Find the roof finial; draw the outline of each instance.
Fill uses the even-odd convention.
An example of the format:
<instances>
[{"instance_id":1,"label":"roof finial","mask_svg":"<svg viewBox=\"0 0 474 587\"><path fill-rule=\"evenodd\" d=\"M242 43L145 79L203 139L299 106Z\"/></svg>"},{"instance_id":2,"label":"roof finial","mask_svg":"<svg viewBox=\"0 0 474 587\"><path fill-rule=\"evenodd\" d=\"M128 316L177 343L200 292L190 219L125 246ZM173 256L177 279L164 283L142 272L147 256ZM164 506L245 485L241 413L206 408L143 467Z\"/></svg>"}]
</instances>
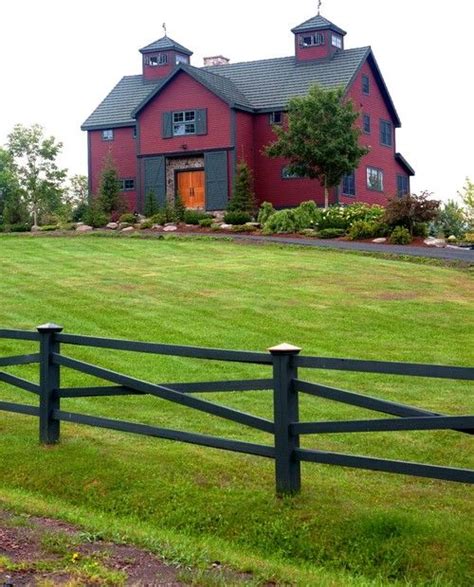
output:
<instances>
[{"instance_id":1,"label":"roof finial","mask_svg":"<svg viewBox=\"0 0 474 587\"><path fill-rule=\"evenodd\" d=\"M162 27L163 27L165 38L167 35L167 28L166 23L163 23Z\"/></svg>"},{"instance_id":2,"label":"roof finial","mask_svg":"<svg viewBox=\"0 0 474 587\"><path fill-rule=\"evenodd\" d=\"M318 0L318 16L320 16L322 4L322 0Z\"/></svg>"}]
</instances>

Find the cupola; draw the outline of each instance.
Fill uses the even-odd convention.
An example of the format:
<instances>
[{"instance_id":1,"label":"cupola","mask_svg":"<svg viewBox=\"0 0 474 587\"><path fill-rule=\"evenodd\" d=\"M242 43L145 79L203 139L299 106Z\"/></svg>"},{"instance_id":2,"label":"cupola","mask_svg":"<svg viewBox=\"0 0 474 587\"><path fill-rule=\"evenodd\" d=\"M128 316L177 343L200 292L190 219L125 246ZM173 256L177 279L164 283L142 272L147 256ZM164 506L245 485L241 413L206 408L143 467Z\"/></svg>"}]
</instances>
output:
<instances>
[{"instance_id":1,"label":"cupola","mask_svg":"<svg viewBox=\"0 0 474 587\"><path fill-rule=\"evenodd\" d=\"M143 75L146 80L155 80L167 76L173 68L180 64L189 64L193 53L185 47L174 41L166 35L162 38L140 49L143 59Z\"/></svg>"},{"instance_id":2,"label":"cupola","mask_svg":"<svg viewBox=\"0 0 474 587\"><path fill-rule=\"evenodd\" d=\"M331 58L335 53L344 49L344 38L346 32L319 14L294 28L291 30L295 35L295 54L297 62L304 62Z\"/></svg>"}]
</instances>

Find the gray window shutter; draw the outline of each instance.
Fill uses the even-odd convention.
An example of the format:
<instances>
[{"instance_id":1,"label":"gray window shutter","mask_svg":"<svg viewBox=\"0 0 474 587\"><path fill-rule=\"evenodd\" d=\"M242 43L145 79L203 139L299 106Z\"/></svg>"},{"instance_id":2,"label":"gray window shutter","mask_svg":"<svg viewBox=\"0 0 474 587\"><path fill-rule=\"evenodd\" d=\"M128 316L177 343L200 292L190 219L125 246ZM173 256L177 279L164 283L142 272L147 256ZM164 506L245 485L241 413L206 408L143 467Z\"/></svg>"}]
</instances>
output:
<instances>
[{"instance_id":1,"label":"gray window shutter","mask_svg":"<svg viewBox=\"0 0 474 587\"><path fill-rule=\"evenodd\" d=\"M157 202L160 207L164 207L166 204L166 184L165 161L164 155L159 157L146 158L144 161L144 174L145 200L148 193L152 192L155 196Z\"/></svg>"},{"instance_id":2,"label":"gray window shutter","mask_svg":"<svg viewBox=\"0 0 474 587\"><path fill-rule=\"evenodd\" d=\"M170 112L164 112L162 115L162 138L169 138L173 137L172 118L172 113Z\"/></svg>"},{"instance_id":3,"label":"gray window shutter","mask_svg":"<svg viewBox=\"0 0 474 587\"><path fill-rule=\"evenodd\" d=\"M196 111L196 134L199 135L206 135L207 133L207 109L200 109Z\"/></svg>"},{"instance_id":4,"label":"gray window shutter","mask_svg":"<svg viewBox=\"0 0 474 587\"><path fill-rule=\"evenodd\" d=\"M218 151L214 152L205 153L206 198L206 209L211 211L216 210L224 210L228 202L228 174L227 151Z\"/></svg>"}]
</instances>

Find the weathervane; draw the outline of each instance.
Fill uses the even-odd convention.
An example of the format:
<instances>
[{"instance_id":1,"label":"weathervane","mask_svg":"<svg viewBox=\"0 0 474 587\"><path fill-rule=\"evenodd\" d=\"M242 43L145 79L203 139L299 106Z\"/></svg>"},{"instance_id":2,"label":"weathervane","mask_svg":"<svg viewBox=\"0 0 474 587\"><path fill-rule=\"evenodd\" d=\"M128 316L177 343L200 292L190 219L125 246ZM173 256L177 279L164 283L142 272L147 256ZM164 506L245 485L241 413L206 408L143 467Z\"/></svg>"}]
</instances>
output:
<instances>
[{"instance_id":1,"label":"weathervane","mask_svg":"<svg viewBox=\"0 0 474 587\"><path fill-rule=\"evenodd\" d=\"M320 16L321 9L322 5L322 0L319 0L318 3L318 16Z\"/></svg>"},{"instance_id":2,"label":"weathervane","mask_svg":"<svg viewBox=\"0 0 474 587\"><path fill-rule=\"evenodd\" d=\"M167 28L166 23L163 23L162 27L164 31L165 36L167 36Z\"/></svg>"}]
</instances>

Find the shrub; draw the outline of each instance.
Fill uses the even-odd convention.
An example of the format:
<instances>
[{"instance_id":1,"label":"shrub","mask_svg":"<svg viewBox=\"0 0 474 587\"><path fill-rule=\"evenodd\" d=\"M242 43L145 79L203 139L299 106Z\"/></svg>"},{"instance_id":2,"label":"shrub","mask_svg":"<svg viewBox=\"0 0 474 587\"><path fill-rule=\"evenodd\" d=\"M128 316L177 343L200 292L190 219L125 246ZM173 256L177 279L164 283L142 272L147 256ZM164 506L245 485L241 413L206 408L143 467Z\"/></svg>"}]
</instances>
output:
<instances>
[{"instance_id":1,"label":"shrub","mask_svg":"<svg viewBox=\"0 0 474 587\"><path fill-rule=\"evenodd\" d=\"M40 231L45 232L49 232L54 231L59 229L59 226L56 224L52 224L54 225L44 225L40 227Z\"/></svg>"},{"instance_id":2,"label":"shrub","mask_svg":"<svg viewBox=\"0 0 474 587\"><path fill-rule=\"evenodd\" d=\"M436 220L433 224L432 230L436 234L442 233L446 237L453 235L460 239L466 231L468 226L465 210L454 201L450 200L446 203L445 203Z\"/></svg>"},{"instance_id":3,"label":"shrub","mask_svg":"<svg viewBox=\"0 0 474 587\"><path fill-rule=\"evenodd\" d=\"M399 198L394 198L389 201L385 210L384 221L391 226L401 226L407 228L411 236L413 233L414 225L418 223L423 223L433 221L438 217L439 213L440 202L435 200L428 199L431 194L425 192L420 195L412 194L408 194Z\"/></svg>"},{"instance_id":4,"label":"shrub","mask_svg":"<svg viewBox=\"0 0 474 587\"><path fill-rule=\"evenodd\" d=\"M415 223L413 227L413 236L421 237L425 238L427 237L429 233L428 224L426 223Z\"/></svg>"},{"instance_id":5,"label":"shrub","mask_svg":"<svg viewBox=\"0 0 474 587\"><path fill-rule=\"evenodd\" d=\"M387 226L379 222L359 220L353 223L348 232L348 235L351 240L360 239L377 238L375 237L385 236L387 233Z\"/></svg>"},{"instance_id":6,"label":"shrub","mask_svg":"<svg viewBox=\"0 0 474 587\"><path fill-rule=\"evenodd\" d=\"M270 216L271 216L276 212L272 204L268 202L263 202L259 209L257 221L262 225L266 223Z\"/></svg>"},{"instance_id":7,"label":"shrub","mask_svg":"<svg viewBox=\"0 0 474 587\"><path fill-rule=\"evenodd\" d=\"M236 211L228 211L224 216L224 222L228 224L237 225L242 225L246 223L251 221L251 216L248 212L235 210Z\"/></svg>"},{"instance_id":8,"label":"shrub","mask_svg":"<svg viewBox=\"0 0 474 587\"><path fill-rule=\"evenodd\" d=\"M86 223L94 228L100 228L105 226L109 221L109 216L102 210L98 201L96 200L89 205L87 210L84 216L84 220Z\"/></svg>"},{"instance_id":9,"label":"shrub","mask_svg":"<svg viewBox=\"0 0 474 587\"><path fill-rule=\"evenodd\" d=\"M251 216L252 216L256 208L254 191L253 186L253 174L246 162L240 162L237 166L234 189L232 197L229 201L227 207L227 212L244 212Z\"/></svg>"},{"instance_id":10,"label":"shrub","mask_svg":"<svg viewBox=\"0 0 474 587\"><path fill-rule=\"evenodd\" d=\"M148 218L140 224L140 228L141 230L150 229L152 228L154 224L158 224L154 222L153 221L151 218Z\"/></svg>"},{"instance_id":11,"label":"shrub","mask_svg":"<svg viewBox=\"0 0 474 587\"><path fill-rule=\"evenodd\" d=\"M345 230L340 228L327 228L325 229L320 230L316 233L316 237L322 239L332 239L340 237L344 235L345 234Z\"/></svg>"},{"instance_id":12,"label":"shrub","mask_svg":"<svg viewBox=\"0 0 474 587\"><path fill-rule=\"evenodd\" d=\"M317 206L314 201L310 200L310 201L303 202L294 210L295 214L295 220L297 229L300 230L308 229L312 228L318 224L321 217L322 212Z\"/></svg>"},{"instance_id":13,"label":"shrub","mask_svg":"<svg viewBox=\"0 0 474 587\"><path fill-rule=\"evenodd\" d=\"M166 215L164 211L162 210L155 214L149 219L152 223L152 225L155 224L164 225L166 222Z\"/></svg>"},{"instance_id":14,"label":"shrub","mask_svg":"<svg viewBox=\"0 0 474 587\"><path fill-rule=\"evenodd\" d=\"M199 221L199 225L206 228L211 227L214 222L213 218L204 218Z\"/></svg>"},{"instance_id":15,"label":"shrub","mask_svg":"<svg viewBox=\"0 0 474 587\"><path fill-rule=\"evenodd\" d=\"M131 213L125 213L120 216L119 221L121 223L131 224L135 224L137 221L137 219L135 215Z\"/></svg>"},{"instance_id":16,"label":"shrub","mask_svg":"<svg viewBox=\"0 0 474 587\"><path fill-rule=\"evenodd\" d=\"M150 218L157 214L159 210L159 206L157 201L156 196L153 191L148 191L145 197L144 209L144 213L147 218Z\"/></svg>"},{"instance_id":17,"label":"shrub","mask_svg":"<svg viewBox=\"0 0 474 587\"><path fill-rule=\"evenodd\" d=\"M71 218L73 222L79 222L83 221L88 208L88 204L84 202L76 206L72 211Z\"/></svg>"},{"instance_id":18,"label":"shrub","mask_svg":"<svg viewBox=\"0 0 474 587\"><path fill-rule=\"evenodd\" d=\"M186 224L199 225L200 221L208 218L212 218L212 215L206 213L201 211L196 210L192 210L186 209L184 213L183 219Z\"/></svg>"},{"instance_id":19,"label":"shrub","mask_svg":"<svg viewBox=\"0 0 474 587\"><path fill-rule=\"evenodd\" d=\"M248 233L257 231L257 227L251 224L244 224L242 225L236 225L232 227L233 232L244 233L242 232Z\"/></svg>"},{"instance_id":20,"label":"shrub","mask_svg":"<svg viewBox=\"0 0 474 587\"><path fill-rule=\"evenodd\" d=\"M20 223L6 224L1 227L0 228L1 229L5 232L28 232L30 231L32 226L31 222L27 222L25 223Z\"/></svg>"},{"instance_id":21,"label":"shrub","mask_svg":"<svg viewBox=\"0 0 474 587\"><path fill-rule=\"evenodd\" d=\"M406 227L402 226L396 226L391 234L388 241L392 244L404 245L411 244L412 238L410 231Z\"/></svg>"},{"instance_id":22,"label":"shrub","mask_svg":"<svg viewBox=\"0 0 474 587\"><path fill-rule=\"evenodd\" d=\"M297 227L294 210L285 209L276 212L271 216L268 219L263 228L264 234L284 234L297 232Z\"/></svg>"},{"instance_id":23,"label":"shrub","mask_svg":"<svg viewBox=\"0 0 474 587\"><path fill-rule=\"evenodd\" d=\"M180 195L178 193L175 198L174 209L175 217L178 222L183 222L185 217L186 208Z\"/></svg>"}]
</instances>

